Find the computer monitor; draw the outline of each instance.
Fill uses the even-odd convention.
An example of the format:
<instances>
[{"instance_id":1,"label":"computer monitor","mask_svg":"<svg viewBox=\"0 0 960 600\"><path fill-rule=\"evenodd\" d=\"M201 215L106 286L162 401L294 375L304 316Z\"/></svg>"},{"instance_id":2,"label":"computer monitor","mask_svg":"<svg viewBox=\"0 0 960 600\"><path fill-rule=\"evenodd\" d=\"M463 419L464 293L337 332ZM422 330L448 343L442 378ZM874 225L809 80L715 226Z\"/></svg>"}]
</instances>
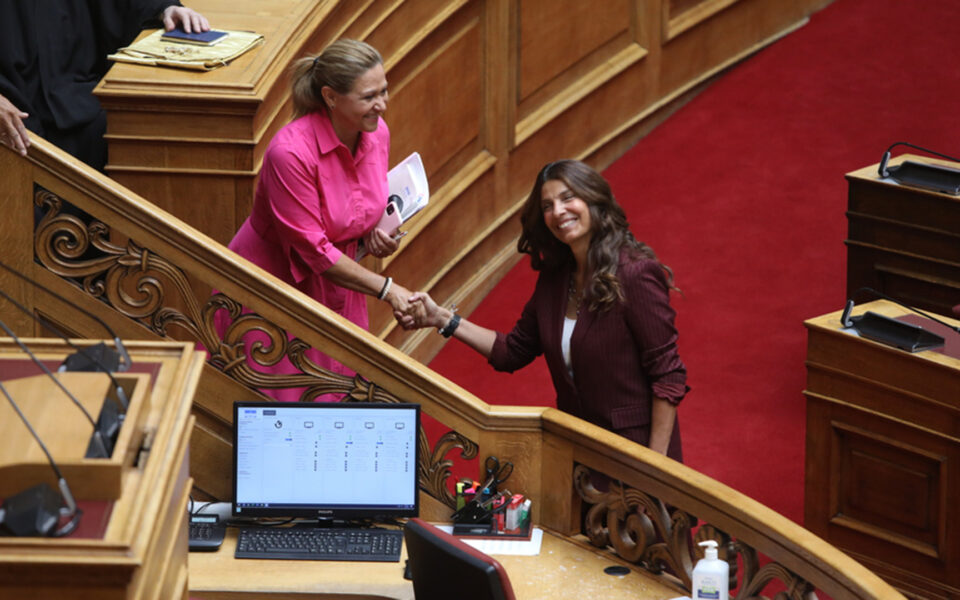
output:
<instances>
[{"instance_id":1,"label":"computer monitor","mask_svg":"<svg viewBox=\"0 0 960 600\"><path fill-rule=\"evenodd\" d=\"M322 521L379 520L417 516L419 509L418 477L420 406L416 404L339 403L234 402L233 516L238 517L316 518Z\"/></svg>"}]
</instances>

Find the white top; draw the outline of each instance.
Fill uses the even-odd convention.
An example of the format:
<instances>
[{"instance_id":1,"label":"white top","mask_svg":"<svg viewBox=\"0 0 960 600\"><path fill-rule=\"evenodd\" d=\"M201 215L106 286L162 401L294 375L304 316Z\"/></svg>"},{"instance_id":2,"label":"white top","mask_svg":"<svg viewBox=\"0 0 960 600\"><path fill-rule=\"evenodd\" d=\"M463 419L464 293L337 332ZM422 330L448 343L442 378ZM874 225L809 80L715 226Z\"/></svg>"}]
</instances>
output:
<instances>
[{"instance_id":1,"label":"white top","mask_svg":"<svg viewBox=\"0 0 960 600\"><path fill-rule=\"evenodd\" d=\"M576 319L574 318L564 317L563 329L561 339L561 349L564 362L571 377L573 377L572 365L571 364L570 343L573 331L576 324Z\"/></svg>"}]
</instances>

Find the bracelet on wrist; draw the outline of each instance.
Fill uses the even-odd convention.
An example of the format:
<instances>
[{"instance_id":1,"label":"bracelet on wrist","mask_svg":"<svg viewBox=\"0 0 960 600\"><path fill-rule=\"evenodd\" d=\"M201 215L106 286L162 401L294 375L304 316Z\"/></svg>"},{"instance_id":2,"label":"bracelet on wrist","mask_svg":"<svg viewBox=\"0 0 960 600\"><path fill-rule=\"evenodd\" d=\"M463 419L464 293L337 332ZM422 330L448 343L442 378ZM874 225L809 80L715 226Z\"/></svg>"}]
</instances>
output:
<instances>
[{"instance_id":1,"label":"bracelet on wrist","mask_svg":"<svg viewBox=\"0 0 960 600\"><path fill-rule=\"evenodd\" d=\"M378 300L384 300L389 292L390 288L392 284L392 277L387 276L381 289L377 296Z\"/></svg>"},{"instance_id":2,"label":"bracelet on wrist","mask_svg":"<svg viewBox=\"0 0 960 600\"><path fill-rule=\"evenodd\" d=\"M453 334L459 325L461 318L459 314L454 313L450 320L448 322L443 328L439 329L439 333L446 338L450 338Z\"/></svg>"}]
</instances>

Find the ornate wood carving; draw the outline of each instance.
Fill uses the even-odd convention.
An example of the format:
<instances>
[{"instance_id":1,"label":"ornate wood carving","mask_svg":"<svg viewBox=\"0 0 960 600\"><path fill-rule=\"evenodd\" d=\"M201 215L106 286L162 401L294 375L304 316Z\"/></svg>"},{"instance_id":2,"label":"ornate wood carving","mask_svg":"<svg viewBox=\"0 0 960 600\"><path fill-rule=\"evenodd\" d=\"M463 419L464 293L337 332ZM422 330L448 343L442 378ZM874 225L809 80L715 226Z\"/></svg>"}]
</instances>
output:
<instances>
[{"instance_id":1,"label":"ornate wood carving","mask_svg":"<svg viewBox=\"0 0 960 600\"><path fill-rule=\"evenodd\" d=\"M816 600L813 586L781 565L771 562L761 567L757 551L745 543L706 523L698 526L698 518L677 508L669 508L657 498L613 480L583 465L576 465L574 469L574 488L581 498L589 507L584 518L584 531L594 546L609 549L625 560L642 566L654 574L668 574L676 578L687 591L691 592L693 565L704 554L697 543L711 538L718 542L720 557L730 564L730 590L736 590L735 600L763 598L762 592L773 582L780 582L787 589L775 595L777 599ZM593 483L601 480L610 482L607 491L602 491Z\"/></svg>"},{"instance_id":2,"label":"ornate wood carving","mask_svg":"<svg viewBox=\"0 0 960 600\"><path fill-rule=\"evenodd\" d=\"M207 349L209 364L245 386L256 389L305 388L299 399L306 402L328 393L343 393L347 402L401 402L395 395L358 375L346 376L321 368L307 357L308 344L290 336L283 328L253 312L246 312L239 302L221 293L216 293L202 301L196 297L184 272L169 261L131 239L122 245L111 241L111 231L107 225L78 210L51 192L35 184L33 205L42 216L36 224L34 236L34 258L49 271L79 287L84 293L97 299L161 337L168 337L170 327L178 327ZM451 473L452 461L443 457L453 449L459 448L464 459L476 457L478 445L453 430L442 436L432 450L422 426L419 435L420 452L419 477L421 489L454 508L456 499L445 484ZM271 374L256 370L255 365L268 367L279 363L285 357L300 372L292 374ZM244 337L251 333L260 334L248 344Z\"/></svg>"},{"instance_id":3,"label":"ornate wood carving","mask_svg":"<svg viewBox=\"0 0 960 600\"><path fill-rule=\"evenodd\" d=\"M445 458L450 451L459 448L461 452L461 458L468 460L476 457L479 449L477 444L455 431L449 431L438 440L427 461L421 461L421 468L425 468L420 473L421 488L432 490L430 494L452 508L456 508L456 498L446 483L451 474L452 461ZM420 438L421 448L421 456L425 456L426 444L426 436L422 434Z\"/></svg>"}]
</instances>

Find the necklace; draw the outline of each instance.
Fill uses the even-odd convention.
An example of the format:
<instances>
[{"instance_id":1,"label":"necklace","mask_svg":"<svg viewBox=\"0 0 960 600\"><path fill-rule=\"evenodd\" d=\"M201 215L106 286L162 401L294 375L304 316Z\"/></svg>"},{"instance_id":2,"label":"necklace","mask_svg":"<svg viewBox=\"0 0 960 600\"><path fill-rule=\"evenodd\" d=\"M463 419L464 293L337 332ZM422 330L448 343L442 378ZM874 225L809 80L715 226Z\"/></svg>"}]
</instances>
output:
<instances>
[{"instance_id":1,"label":"necklace","mask_svg":"<svg viewBox=\"0 0 960 600\"><path fill-rule=\"evenodd\" d=\"M575 300L575 306L576 314L579 316L582 301L583 293L577 293L575 282L575 276L571 276L569 284L568 293L568 299Z\"/></svg>"}]
</instances>

